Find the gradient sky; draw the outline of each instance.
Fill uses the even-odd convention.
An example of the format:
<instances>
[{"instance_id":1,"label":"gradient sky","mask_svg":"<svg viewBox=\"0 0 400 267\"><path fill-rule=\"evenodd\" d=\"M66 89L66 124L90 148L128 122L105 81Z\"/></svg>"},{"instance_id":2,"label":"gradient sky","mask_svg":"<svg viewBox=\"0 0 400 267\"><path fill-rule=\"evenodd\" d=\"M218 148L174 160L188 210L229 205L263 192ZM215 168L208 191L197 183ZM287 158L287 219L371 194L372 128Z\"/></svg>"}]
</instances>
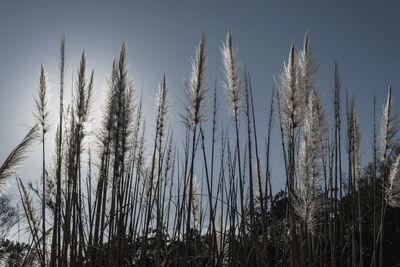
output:
<instances>
[{"instance_id":1,"label":"gradient sky","mask_svg":"<svg viewBox=\"0 0 400 267\"><path fill-rule=\"evenodd\" d=\"M377 97L379 115L384 102L388 83L392 82L395 107L399 112L400 80L400 1L271 1L221 1L25 1L3 1L0 11L0 121L2 126L0 132L0 161L4 160L10 151L25 134L33 119L34 101L38 83L40 64L44 64L49 76L51 98L50 103L55 111L51 116L56 117L58 105L58 53L61 36L65 33L67 66L66 83L66 94L70 94L72 75L76 72L80 55L84 48L87 53L88 68L95 70L95 100L98 105L111 69L112 60L117 56L122 42L126 41L128 45L128 64L131 76L138 91L143 90L146 114L153 112L152 98L164 71L167 75L173 106L173 115L180 112L184 100L184 80L190 72L190 61L202 32L206 33L209 57L208 80L211 88L216 78L221 80L220 48L229 27L233 32L234 43L238 50L240 62L245 63L252 76L252 81L256 102L259 137L264 138L265 134L267 109L274 75L278 78L292 42L299 48L302 44L304 33L309 30L315 56L319 65L317 80L328 116L332 108L331 104L334 61L339 63L343 89L354 95L362 127L363 163L370 158L373 115L373 96ZM40 153L33 152L20 172L25 180L34 180L40 177ZM272 172L277 171L273 183L278 187L282 184L279 169L282 163L279 135L275 130L273 153L278 153L279 157L273 157ZM170 115L172 125L181 125L179 116ZM98 106L94 107L94 112L97 116ZM225 112L225 108L221 107L219 112Z\"/></svg>"}]
</instances>

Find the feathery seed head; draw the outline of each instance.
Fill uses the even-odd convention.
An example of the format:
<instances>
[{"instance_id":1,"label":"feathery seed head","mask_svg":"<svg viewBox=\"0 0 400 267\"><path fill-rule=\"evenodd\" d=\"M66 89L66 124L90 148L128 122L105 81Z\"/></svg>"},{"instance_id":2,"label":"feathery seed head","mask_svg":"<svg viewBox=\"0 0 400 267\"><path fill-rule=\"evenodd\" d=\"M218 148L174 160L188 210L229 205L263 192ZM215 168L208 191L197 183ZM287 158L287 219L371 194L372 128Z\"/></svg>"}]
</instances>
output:
<instances>
[{"instance_id":1,"label":"feathery seed head","mask_svg":"<svg viewBox=\"0 0 400 267\"><path fill-rule=\"evenodd\" d=\"M299 89L302 93L303 99L302 101L305 102L305 107L308 103L308 99L311 92L314 88L315 78L315 74L317 70L317 66L316 61L312 54L312 48L308 32L306 32L304 40L303 50L302 50L298 59L298 77L297 81L298 83Z\"/></svg>"},{"instance_id":2,"label":"feathery seed head","mask_svg":"<svg viewBox=\"0 0 400 267\"><path fill-rule=\"evenodd\" d=\"M166 76L164 73L163 80L163 81L159 88L159 92L158 92L155 100L157 108L156 120L156 124L158 135L162 137L164 135L166 122L167 118L167 114L169 109L168 92L168 89L166 81Z\"/></svg>"},{"instance_id":3,"label":"feathery seed head","mask_svg":"<svg viewBox=\"0 0 400 267\"><path fill-rule=\"evenodd\" d=\"M42 129L41 129L43 133L47 132L49 127L48 122L48 108L47 106L48 102L47 83L48 85L47 76L43 65L41 65L38 94L37 98L35 100L36 111L35 116Z\"/></svg>"},{"instance_id":4,"label":"feathery seed head","mask_svg":"<svg viewBox=\"0 0 400 267\"><path fill-rule=\"evenodd\" d=\"M384 110L383 118L383 122L381 130L381 135L380 137L381 141L381 145L380 149L382 162L386 162L393 152L393 148L395 144L394 136L395 136L398 130L397 123L397 116L393 110L392 95L392 90L390 84L388 88L388 92L387 101Z\"/></svg>"},{"instance_id":5,"label":"feathery seed head","mask_svg":"<svg viewBox=\"0 0 400 267\"><path fill-rule=\"evenodd\" d=\"M196 53L195 57L192 62L192 70L189 84L187 86L187 90L186 95L187 101L186 108L187 114L187 118L185 118L185 123L192 128L203 122L205 119L204 112L204 108L206 93L206 67L207 63L206 42L206 38L203 32L198 46L196 49Z\"/></svg>"},{"instance_id":6,"label":"feathery seed head","mask_svg":"<svg viewBox=\"0 0 400 267\"><path fill-rule=\"evenodd\" d=\"M354 177L358 182L361 178L361 150L360 146L361 138L361 134L359 120L357 115L355 106L354 101L354 99L352 99L351 104L349 115L349 120L348 124L349 132L348 141L350 145L351 148L349 152L353 161L354 166L355 170Z\"/></svg>"},{"instance_id":7,"label":"feathery seed head","mask_svg":"<svg viewBox=\"0 0 400 267\"><path fill-rule=\"evenodd\" d=\"M295 213L297 214L305 225L308 231L313 234L315 233L316 227L319 221L319 212L321 204L317 197L309 192L308 190L302 190L296 189L292 197L293 208Z\"/></svg>"},{"instance_id":8,"label":"feathery seed head","mask_svg":"<svg viewBox=\"0 0 400 267\"><path fill-rule=\"evenodd\" d=\"M281 88L280 97L282 109L283 120L285 128L289 133L292 129L300 126L304 115L303 113L304 109L304 97L299 89L297 81L297 69L295 49L292 43L290 50L288 58L288 63L284 65L284 68L281 74Z\"/></svg>"},{"instance_id":9,"label":"feathery seed head","mask_svg":"<svg viewBox=\"0 0 400 267\"><path fill-rule=\"evenodd\" d=\"M88 119L91 102L93 86L94 76L93 70L88 83L86 77L86 58L85 51L83 51L78 72L78 78L76 82L76 103L75 105L78 122L76 122L80 125L84 124Z\"/></svg>"},{"instance_id":10,"label":"feathery seed head","mask_svg":"<svg viewBox=\"0 0 400 267\"><path fill-rule=\"evenodd\" d=\"M240 100L241 82L240 78L239 69L237 62L236 54L233 48L233 44L231 31L229 30L227 34L226 40L221 50L225 76L225 83L226 89L230 103L229 110L234 116L238 117L238 113L240 108Z\"/></svg>"},{"instance_id":11,"label":"feathery seed head","mask_svg":"<svg viewBox=\"0 0 400 267\"><path fill-rule=\"evenodd\" d=\"M318 93L313 90L310 95L305 117L303 131L303 138L301 142L299 161L296 174L299 181L298 186L295 190L293 195L293 206L296 213L303 221L310 232L313 232L317 222L318 222L318 214L319 206L318 199L316 195L317 191L316 187L319 180L322 167L321 159L323 154L324 138L326 130L324 114Z\"/></svg>"}]
</instances>

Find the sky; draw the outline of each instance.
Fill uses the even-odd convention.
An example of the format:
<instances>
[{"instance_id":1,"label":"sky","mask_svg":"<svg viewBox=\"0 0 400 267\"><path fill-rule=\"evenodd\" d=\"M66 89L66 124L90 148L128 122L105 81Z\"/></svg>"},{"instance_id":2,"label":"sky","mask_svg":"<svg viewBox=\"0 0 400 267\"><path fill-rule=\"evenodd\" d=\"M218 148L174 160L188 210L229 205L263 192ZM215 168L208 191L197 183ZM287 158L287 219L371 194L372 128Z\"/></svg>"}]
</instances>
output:
<instances>
[{"instance_id":1,"label":"sky","mask_svg":"<svg viewBox=\"0 0 400 267\"><path fill-rule=\"evenodd\" d=\"M49 78L51 117L56 120L58 104L58 53L61 36L65 35L67 68L66 79L67 99L71 92L71 83L77 70L80 54L86 50L88 68L95 70L95 81L93 119L98 118L106 79L110 74L113 59L117 56L122 43L127 42L129 73L138 92L143 92L145 114L154 114L153 98L165 71L171 95L172 108L171 125L178 128L183 126L178 115L182 109L184 101L185 81L189 75L195 48L203 31L207 38L209 88L222 79L222 68L220 50L228 29L232 29L234 45L237 49L240 63L250 71L255 98L258 137L264 140L267 122L267 114L274 77L279 81L279 74L287 58L291 42L300 49L306 30L310 35L314 55L318 63L317 84L324 102L327 115L331 116L332 104L333 69L336 60L339 65L343 89L354 95L362 129L362 159L365 164L371 157L373 114L373 99L376 95L379 119L388 84L392 84L395 107L398 111L400 91L400 1L226 1L120 1L3 1L0 11L0 121L2 126L0 132L0 161L4 160L10 151L22 138L33 123L34 99L38 85L40 64L44 64ZM40 176L40 144L36 145L19 173L25 181L36 181ZM279 155L272 160L273 183L276 188L282 187L282 161L279 134L275 120L272 154ZM226 112L221 98L220 113ZM55 138L51 131L49 139ZM53 122L53 132L57 125Z\"/></svg>"}]
</instances>

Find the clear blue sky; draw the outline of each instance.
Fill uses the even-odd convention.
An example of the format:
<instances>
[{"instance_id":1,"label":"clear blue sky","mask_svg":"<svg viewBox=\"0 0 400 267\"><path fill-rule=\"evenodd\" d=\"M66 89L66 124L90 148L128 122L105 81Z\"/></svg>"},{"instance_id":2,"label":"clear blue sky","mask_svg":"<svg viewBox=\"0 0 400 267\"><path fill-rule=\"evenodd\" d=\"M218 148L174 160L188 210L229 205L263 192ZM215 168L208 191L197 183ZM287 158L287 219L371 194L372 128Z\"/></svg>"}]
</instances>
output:
<instances>
[{"instance_id":1,"label":"clear blue sky","mask_svg":"<svg viewBox=\"0 0 400 267\"><path fill-rule=\"evenodd\" d=\"M44 64L49 76L52 106L57 112L58 76L58 50L61 36L65 33L67 62L66 89L71 88L72 74L76 72L80 53L86 49L89 68L95 69L95 101L99 104L112 61L117 55L122 42L126 41L128 45L128 64L131 76L139 92L143 89L146 113L153 112L152 100L163 72L166 72L173 103L173 113L179 113L183 102L184 82L190 71L190 61L202 32L207 34L209 61L209 84L213 86L214 78L221 78L220 48L228 28L232 29L234 41L241 62L246 64L251 73L256 102L259 137L263 139L266 126L266 113L274 75L278 77L292 42L301 47L304 33L309 30L315 56L319 65L317 80L328 114L332 110L331 97L334 61L339 61L343 88L355 97L362 128L363 160L369 159L373 116L373 95L377 97L378 113L384 100L388 83L392 81L395 106L399 112L400 80L400 1L143 1L3 1L0 11L0 121L2 126L0 132L0 160L4 159L12 148L23 136L32 123L34 106L33 98L37 89L40 64ZM41 175L38 160L41 153L33 153L21 172L25 180L34 180ZM279 169L282 163L281 150L277 132L273 150L278 156L273 158L273 171ZM177 117L171 114L173 126L181 124ZM278 187L281 183L278 176L274 182Z\"/></svg>"}]
</instances>

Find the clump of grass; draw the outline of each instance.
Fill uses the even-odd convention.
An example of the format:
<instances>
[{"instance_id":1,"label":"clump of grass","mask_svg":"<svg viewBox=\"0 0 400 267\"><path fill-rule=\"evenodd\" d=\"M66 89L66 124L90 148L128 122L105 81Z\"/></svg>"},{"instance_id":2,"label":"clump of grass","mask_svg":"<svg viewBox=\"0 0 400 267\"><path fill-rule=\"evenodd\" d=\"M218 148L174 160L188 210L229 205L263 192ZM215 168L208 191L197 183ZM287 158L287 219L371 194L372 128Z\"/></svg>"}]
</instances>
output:
<instances>
[{"instance_id":1,"label":"clump of grass","mask_svg":"<svg viewBox=\"0 0 400 267\"><path fill-rule=\"evenodd\" d=\"M142 98L137 95L127 67L127 45L123 43L118 57L113 63L105 94L105 99L98 129L94 129L96 146L87 140L94 84L93 72L87 74L86 53L82 55L73 89L74 97L64 114L65 40L60 43L60 113L57 130L54 162L49 165L44 152L48 136L47 87L45 71L41 67L35 117L37 124L11 153L0 168L0 182L4 181L24 159L28 148L40 134L42 145L42 192L31 185L32 196L18 177L17 183L32 243L24 265L75 266L211 266L244 265L267 266L277 265L334 266L341 264L356 266L385 261L383 244L389 230L385 225L386 209L400 207L400 187L396 116L393 108L392 91L390 85L382 122L380 154L379 160L374 140L374 165L363 167L361 160L361 131L354 100L346 101L346 126L341 124L341 83L337 63L334 72L333 104L334 110L330 127L316 82L317 66L307 32L300 52L291 45L287 64L283 66L280 82L273 86L266 123L265 150L257 131L263 124L256 117L250 71L240 66L230 30L221 48L224 82L221 87L216 81L212 99L212 116L207 111L208 94L207 51L206 38L203 33L196 49L186 90L183 120L185 131L182 135L176 133L170 117L172 106L169 99L170 90L164 73L155 102L155 114L151 134L147 131ZM287 187L274 195L272 185L279 176L275 173L273 164L280 154L270 148L274 140L273 123L276 116L279 122ZM219 114L219 89L226 92L229 115ZM342 168L342 133L346 129L347 171ZM42 219L37 215L35 198L40 199ZM232 134L226 118L236 123ZM46 166L53 166L53 171L47 177ZM44 222L51 216L54 223ZM374 213L367 211L372 204Z\"/></svg>"}]
</instances>

